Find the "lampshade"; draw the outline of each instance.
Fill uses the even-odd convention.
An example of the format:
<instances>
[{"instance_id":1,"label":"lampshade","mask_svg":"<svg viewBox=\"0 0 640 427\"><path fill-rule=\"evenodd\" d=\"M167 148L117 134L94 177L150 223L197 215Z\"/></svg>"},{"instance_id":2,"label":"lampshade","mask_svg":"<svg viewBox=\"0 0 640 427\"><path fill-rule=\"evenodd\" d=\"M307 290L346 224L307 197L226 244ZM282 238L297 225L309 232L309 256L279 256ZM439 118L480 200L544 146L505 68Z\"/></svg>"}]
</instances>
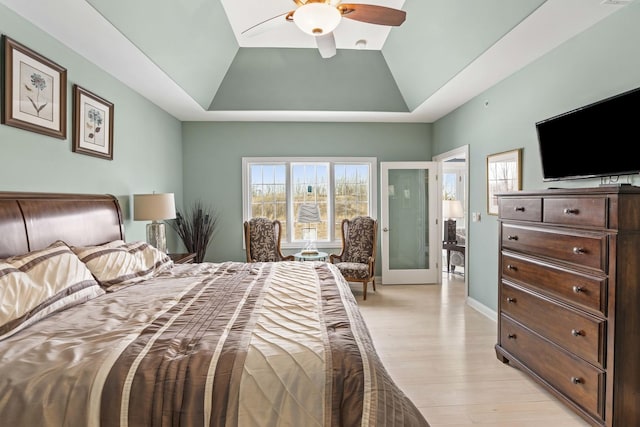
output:
<instances>
[{"instance_id":1,"label":"lampshade","mask_svg":"<svg viewBox=\"0 0 640 427\"><path fill-rule=\"evenodd\" d=\"M464 216L463 209L461 201L457 200L443 200L443 216L446 218L461 218Z\"/></svg>"},{"instance_id":2,"label":"lampshade","mask_svg":"<svg viewBox=\"0 0 640 427\"><path fill-rule=\"evenodd\" d=\"M294 23L304 32L313 36L317 36L330 33L337 27L341 19L341 14L336 7L330 5L325 3L309 3L298 7L293 14Z\"/></svg>"},{"instance_id":3,"label":"lampshade","mask_svg":"<svg viewBox=\"0 0 640 427\"><path fill-rule=\"evenodd\" d=\"M176 214L174 197L174 193L155 193L151 194L134 194L134 220L148 220L155 221L175 218Z\"/></svg>"},{"instance_id":4,"label":"lampshade","mask_svg":"<svg viewBox=\"0 0 640 427\"><path fill-rule=\"evenodd\" d=\"M321 222L320 213L318 205L313 203L305 203L300 205L298 212L297 218L297 222L302 223L314 223Z\"/></svg>"}]
</instances>

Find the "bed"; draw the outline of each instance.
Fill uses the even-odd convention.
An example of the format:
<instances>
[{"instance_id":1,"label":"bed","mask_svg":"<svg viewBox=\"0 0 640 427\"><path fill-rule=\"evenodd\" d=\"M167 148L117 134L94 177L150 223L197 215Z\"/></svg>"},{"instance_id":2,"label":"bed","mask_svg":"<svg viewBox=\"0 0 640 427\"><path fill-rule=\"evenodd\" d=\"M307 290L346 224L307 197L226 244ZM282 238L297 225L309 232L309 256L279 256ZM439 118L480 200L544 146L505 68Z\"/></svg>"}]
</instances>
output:
<instances>
[{"instance_id":1,"label":"bed","mask_svg":"<svg viewBox=\"0 0 640 427\"><path fill-rule=\"evenodd\" d=\"M0 192L0 322L0 421L10 426L429 426L423 415L392 380L380 359L348 285L332 263L313 262L173 264L164 254L143 242L126 242L119 200L109 195Z\"/></svg>"}]
</instances>

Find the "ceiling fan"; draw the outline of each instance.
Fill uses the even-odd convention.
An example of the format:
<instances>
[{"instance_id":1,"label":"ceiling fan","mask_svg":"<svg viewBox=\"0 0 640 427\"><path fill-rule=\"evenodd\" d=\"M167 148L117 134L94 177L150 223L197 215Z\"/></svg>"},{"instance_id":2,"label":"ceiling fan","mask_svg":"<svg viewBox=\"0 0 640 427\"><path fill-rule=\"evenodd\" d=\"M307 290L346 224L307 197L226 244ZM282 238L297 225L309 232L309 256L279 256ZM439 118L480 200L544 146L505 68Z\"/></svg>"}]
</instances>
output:
<instances>
[{"instance_id":1,"label":"ceiling fan","mask_svg":"<svg viewBox=\"0 0 640 427\"><path fill-rule=\"evenodd\" d=\"M298 7L291 11L283 13L259 23L242 32L242 34L246 34L267 23L279 20L283 18L288 22L293 22L304 32L314 37L320 53L323 58L330 58L336 54L336 45L333 33L343 17L361 22L389 26L399 26L405 21L406 11L377 5L352 3L343 3L339 0L292 0Z\"/></svg>"}]
</instances>

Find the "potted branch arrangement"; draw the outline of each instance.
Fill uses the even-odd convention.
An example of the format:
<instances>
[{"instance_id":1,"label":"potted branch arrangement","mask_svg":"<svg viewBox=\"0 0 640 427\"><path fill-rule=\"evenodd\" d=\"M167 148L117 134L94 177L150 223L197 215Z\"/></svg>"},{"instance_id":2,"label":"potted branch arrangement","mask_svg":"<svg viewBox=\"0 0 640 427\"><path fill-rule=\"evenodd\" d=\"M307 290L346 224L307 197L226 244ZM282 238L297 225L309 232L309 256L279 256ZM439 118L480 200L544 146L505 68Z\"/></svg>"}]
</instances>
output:
<instances>
[{"instance_id":1,"label":"potted branch arrangement","mask_svg":"<svg viewBox=\"0 0 640 427\"><path fill-rule=\"evenodd\" d=\"M203 262L207 250L210 243L218 222L218 213L212 208L208 206L204 206L201 201L196 201L190 210L186 210L183 215L179 210L176 214L176 219L167 222L172 229L176 231L181 240L188 251L196 254L194 262L199 263Z\"/></svg>"}]
</instances>

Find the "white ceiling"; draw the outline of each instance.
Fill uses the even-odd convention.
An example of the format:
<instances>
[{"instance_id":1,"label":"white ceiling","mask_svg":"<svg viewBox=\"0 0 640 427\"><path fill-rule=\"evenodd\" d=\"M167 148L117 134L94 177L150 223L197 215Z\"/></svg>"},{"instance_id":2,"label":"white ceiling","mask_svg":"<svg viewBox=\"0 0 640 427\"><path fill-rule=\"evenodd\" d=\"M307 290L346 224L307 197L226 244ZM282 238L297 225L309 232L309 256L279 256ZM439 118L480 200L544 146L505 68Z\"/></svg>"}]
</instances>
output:
<instances>
[{"instance_id":1,"label":"white ceiling","mask_svg":"<svg viewBox=\"0 0 640 427\"><path fill-rule=\"evenodd\" d=\"M627 1L577 0L548 0L495 43L487 47L482 55L469 62L467 67L451 76L440 88L412 111L407 113L318 111L207 111L188 94L147 56L85 0L0 0L0 2L94 63L181 121L301 121L360 122L433 122L537 58L624 6ZM272 21L263 32L247 37L240 33L255 24L295 8L295 4L290 0L221 0L239 47L274 47L315 48L314 40L297 29L294 24ZM367 49L381 50L389 32L399 30L343 19L335 34L338 49L355 49L355 40L367 39ZM368 3L397 8L405 6L404 0L372 0ZM408 9L406 19L418 19Z\"/></svg>"}]
</instances>

